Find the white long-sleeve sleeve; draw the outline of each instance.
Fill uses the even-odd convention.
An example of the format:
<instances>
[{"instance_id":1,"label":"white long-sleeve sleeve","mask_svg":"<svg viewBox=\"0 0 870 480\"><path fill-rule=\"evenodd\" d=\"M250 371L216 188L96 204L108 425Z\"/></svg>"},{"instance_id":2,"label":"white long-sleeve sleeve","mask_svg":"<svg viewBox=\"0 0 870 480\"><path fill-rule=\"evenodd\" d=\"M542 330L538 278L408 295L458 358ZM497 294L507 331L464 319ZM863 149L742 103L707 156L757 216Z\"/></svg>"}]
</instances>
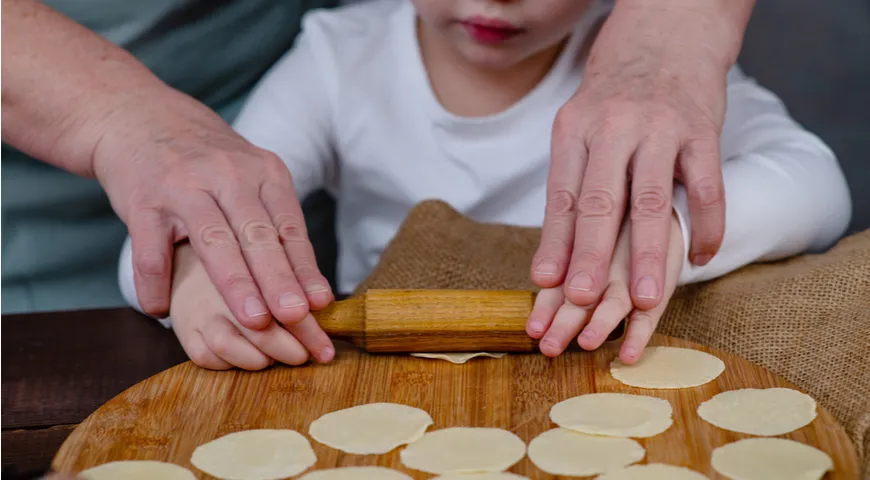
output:
<instances>
[{"instance_id":1,"label":"white long-sleeve sleeve","mask_svg":"<svg viewBox=\"0 0 870 480\"><path fill-rule=\"evenodd\" d=\"M722 168L726 206L726 225L724 238L718 254L705 266L695 266L686 258L678 284L694 283L716 278L751 263L777 260L804 252L818 252L827 249L844 233L851 217L851 203L847 183L833 152L816 136L805 130L792 119L779 99L769 91L761 87L735 67L728 75L727 106L721 141ZM682 185L675 188L673 204L681 224L686 253L689 249L691 228L686 191Z\"/></svg>"},{"instance_id":2,"label":"white long-sleeve sleeve","mask_svg":"<svg viewBox=\"0 0 870 480\"><path fill-rule=\"evenodd\" d=\"M277 154L290 171L300 201L318 188L331 185L335 169L335 157L332 140L333 130L332 121L335 77L324 71L326 63L321 60L329 53L319 27L310 25L318 19L308 16L303 22L303 31L293 48L276 63L252 91L233 126L238 133L253 144ZM137 310L142 311L135 288L131 240L127 237L120 256L118 274L121 291L126 301ZM171 318L158 319L165 326L171 326Z\"/></svg>"}]
</instances>

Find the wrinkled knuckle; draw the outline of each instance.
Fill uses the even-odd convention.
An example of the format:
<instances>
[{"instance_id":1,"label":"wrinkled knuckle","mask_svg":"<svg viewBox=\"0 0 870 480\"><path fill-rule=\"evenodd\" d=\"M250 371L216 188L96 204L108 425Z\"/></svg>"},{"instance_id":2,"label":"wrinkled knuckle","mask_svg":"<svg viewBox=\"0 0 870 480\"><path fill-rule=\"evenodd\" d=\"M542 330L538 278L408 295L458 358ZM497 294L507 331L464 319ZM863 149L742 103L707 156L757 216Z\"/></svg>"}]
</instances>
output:
<instances>
[{"instance_id":1,"label":"wrinkled knuckle","mask_svg":"<svg viewBox=\"0 0 870 480\"><path fill-rule=\"evenodd\" d=\"M564 215L574 213L575 206L577 202L574 194L567 190L563 189L559 189L549 194L545 213L551 215Z\"/></svg>"},{"instance_id":2,"label":"wrinkled knuckle","mask_svg":"<svg viewBox=\"0 0 870 480\"><path fill-rule=\"evenodd\" d=\"M553 236L554 237L549 238L541 244L540 252L546 252L546 257L555 254L569 253L573 245L565 238Z\"/></svg>"},{"instance_id":3,"label":"wrinkled knuckle","mask_svg":"<svg viewBox=\"0 0 870 480\"><path fill-rule=\"evenodd\" d=\"M689 200L695 203L702 209L714 209L724 204L724 192L722 183L711 178L703 178L695 182L688 189Z\"/></svg>"},{"instance_id":4,"label":"wrinkled knuckle","mask_svg":"<svg viewBox=\"0 0 870 480\"><path fill-rule=\"evenodd\" d=\"M554 120L553 129L554 135L570 137L577 135L579 123L579 117L577 109L570 103L569 103L562 106L558 111Z\"/></svg>"},{"instance_id":5,"label":"wrinkled knuckle","mask_svg":"<svg viewBox=\"0 0 870 480\"><path fill-rule=\"evenodd\" d=\"M642 326L648 331L653 331L655 328L657 322L654 316L650 312L639 311L632 316L631 321L636 325Z\"/></svg>"},{"instance_id":6,"label":"wrinkled knuckle","mask_svg":"<svg viewBox=\"0 0 870 480\"><path fill-rule=\"evenodd\" d=\"M618 293L614 293L608 292L605 296L605 301L609 301L613 303L617 308L623 311L629 311L633 308L633 304L631 302L628 298L627 292L621 291Z\"/></svg>"},{"instance_id":7,"label":"wrinkled knuckle","mask_svg":"<svg viewBox=\"0 0 870 480\"><path fill-rule=\"evenodd\" d=\"M664 257L664 249L657 245L646 245L638 248L633 255L635 263L643 265L656 265L660 264Z\"/></svg>"},{"instance_id":8,"label":"wrinkled knuckle","mask_svg":"<svg viewBox=\"0 0 870 480\"><path fill-rule=\"evenodd\" d=\"M274 226L265 222L252 220L244 223L240 229L239 238L242 248L249 249L259 249L280 248L278 233Z\"/></svg>"},{"instance_id":9,"label":"wrinkled knuckle","mask_svg":"<svg viewBox=\"0 0 870 480\"><path fill-rule=\"evenodd\" d=\"M241 272L230 272L221 279L224 287L231 290L249 290L254 288L255 286L253 279L249 274Z\"/></svg>"},{"instance_id":10,"label":"wrinkled knuckle","mask_svg":"<svg viewBox=\"0 0 870 480\"><path fill-rule=\"evenodd\" d=\"M217 224L210 224L203 227L199 233L201 240L206 247L211 248L223 248L237 246L238 243L232 230L228 226Z\"/></svg>"},{"instance_id":11,"label":"wrinkled knuckle","mask_svg":"<svg viewBox=\"0 0 870 480\"><path fill-rule=\"evenodd\" d=\"M640 219L647 218L662 218L670 213L671 202L670 193L660 186L648 186L641 189L634 197L631 212L632 218Z\"/></svg>"},{"instance_id":12,"label":"wrinkled knuckle","mask_svg":"<svg viewBox=\"0 0 870 480\"><path fill-rule=\"evenodd\" d=\"M231 353L233 342L233 336L230 332L220 331L211 334L208 343L214 353L221 357L224 357Z\"/></svg>"},{"instance_id":13,"label":"wrinkled knuckle","mask_svg":"<svg viewBox=\"0 0 870 480\"><path fill-rule=\"evenodd\" d=\"M300 261L295 263L292 268L296 278L312 278L320 276L319 270L316 264L308 261Z\"/></svg>"},{"instance_id":14,"label":"wrinkled knuckle","mask_svg":"<svg viewBox=\"0 0 870 480\"><path fill-rule=\"evenodd\" d=\"M307 230L303 220L289 215L277 219L277 231L281 242L286 243L301 243L305 241L307 237Z\"/></svg>"},{"instance_id":15,"label":"wrinkled knuckle","mask_svg":"<svg viewBox=\"0 0 870 480\"><path fill-rule=\"evenodd\" d=\"M577 201L577 208L578 216L585 218L608 217L614 214L617 209L617 202L614 194L610 190L604 189L590 189L582 192Z\"/></svg>"},{"instance_id":16,"label":"wrinkled knuckle","mask_svg":"<svg viewBox=\"0 0 870 480\"><path fill-rule=\"evenodd\" d=\"M604 257L600 252L596 250L586 249L582 249L575 252L576 259L576 263L580 265L591 265L593 266L601 264Z\"/></svg>"}]
</instances>

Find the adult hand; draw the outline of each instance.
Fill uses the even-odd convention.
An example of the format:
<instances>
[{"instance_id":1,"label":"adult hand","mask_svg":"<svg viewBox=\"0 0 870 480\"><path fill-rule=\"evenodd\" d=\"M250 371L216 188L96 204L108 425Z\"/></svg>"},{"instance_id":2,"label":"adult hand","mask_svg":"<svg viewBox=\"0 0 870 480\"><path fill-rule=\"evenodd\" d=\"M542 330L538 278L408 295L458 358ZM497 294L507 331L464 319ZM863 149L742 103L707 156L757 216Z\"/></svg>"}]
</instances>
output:
<instances>
[{"instance_id":1,"label":"adult hand","mask_svg":"<svg viewBox=\"0 0 870 480\"><path fill-rule=\"evenodd\" d=\"M265 329L274 318L288 326L303 328L310 309L322 308L332 300L332 292L316 265L290 175L276 156L257 148L238 136L220 117L196 100L167 86L128 53L36 0L3 0L3 36L3 140L34 157L79 175L96 177L107 192L113 207L131 230L136 287L144 310L156 315L168 311L173 243L188 236L210 277L239 323L251 329ZM321 331L315 323L309 331Z\"/></svg>"},{"instance_id":2,"label":"adult hand","mask_svg":"<svg viewBox=\"0 0 870 480\"><path fill-rule=\"evenodd\" d=\"M719 137L724 115L726 75L736 56L752 1L687 3L683 0L636 2L617 2L613 14L605 23L589 55L582 84L577 93L558 113L554 126L546 212L541 243L532 266L532 280L544 289L564 284L567 300L580 307L596 304L607 286L607 275L619 228L626 210L631 214L631 297L635 307L646 310L656 307L663 298L674 177L686 184L691 218L691 258L694 264L705 265L718 250L724 231L724 198L719 159ZM733 22L721 20L727 12Z\"/></svg>"},{"instance_id":3,"label":"adult hand","mask_svg":"<svg viewBox=\"0 0 870 480\"><path fill-rule=\"evenodd\" d=\"M277 156L254 146L239 136L219 117L196 101L177 92L171 92L175 97L172 112L151 111L145 103L137 105L137 118L147 119L147 124L134 123L110 130L96 146L93 171L108 194L116 211L127 224L131 235L136 286L141 305L147 312L160 313L168 310L174 244L185 237L189 239L212 281L234 315L246 328L259 329L266 327L271 320L269 313L286 325L314 322L308 310L324 308L333 298L328 283L318 269L289 172ZM319 331L316 324L307 326Z\"/></svg>"}]
</instances>

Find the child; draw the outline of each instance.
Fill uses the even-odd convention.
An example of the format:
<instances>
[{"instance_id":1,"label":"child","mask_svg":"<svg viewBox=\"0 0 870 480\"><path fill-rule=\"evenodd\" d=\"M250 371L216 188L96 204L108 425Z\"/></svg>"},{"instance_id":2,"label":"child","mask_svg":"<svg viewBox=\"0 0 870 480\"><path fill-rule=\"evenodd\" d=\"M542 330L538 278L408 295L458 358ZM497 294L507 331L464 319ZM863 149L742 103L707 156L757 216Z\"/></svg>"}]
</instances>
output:
<instances>
[{"instance_id":1,"label":"child","mask_svg":"<svg viewBox=\"0 0 870 480\"><path fill-rule=\"evenodd\" d=\"M338 289L349 293L371 270L413 204L437 197L477 220L524 226L542 225L552 126L557 110L575 93L582 78L584 55L608 7L592 0L382 0L308 15L296 46L278 62L255 89L234 126L253 144L277 154L287 165L300 198L323 186L337 197L339 246ZM702 268L686 260L690 229L685 189L675 187L666 297L658 309L633 313L628 289L629 253L627 228L623 228L612 263L609 288L596 308L580 308L565 302L561 288L542 290L528 325L529 335L542 339L541 350L548 355L559 355L574 337L586 349L597 348L623 317L632 316L620 356L625 362L637 361L676 285L715 278L751 262L768 261L830 246L844 231L851 213L846 184L833 153L817 138L792 121L777 98L748 79L735 67L728 75L727 104L721 147L727 207L726 232L719 255ZM260 369L276 361L297 365L309 356L296 337L315 335L310 327L286 330L274 323L264 331L248 330L233 319L189 245L178 247L170 313L177 336L192 359L203 367ZM129 242L121 258L121 284L127 300L136 306Z\"/></svg>"}]
</instances>

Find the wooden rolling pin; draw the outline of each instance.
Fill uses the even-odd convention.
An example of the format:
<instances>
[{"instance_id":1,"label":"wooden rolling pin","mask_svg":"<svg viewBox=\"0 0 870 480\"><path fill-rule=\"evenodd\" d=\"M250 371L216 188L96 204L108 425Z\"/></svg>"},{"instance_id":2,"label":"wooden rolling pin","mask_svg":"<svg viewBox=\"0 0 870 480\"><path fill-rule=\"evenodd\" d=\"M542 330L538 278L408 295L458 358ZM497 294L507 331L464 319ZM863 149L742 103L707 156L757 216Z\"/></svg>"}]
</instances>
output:
<instances>
[{"instance_id":1,"label":"wooden rolling pin","mask_svg":"<svg viewBox=\"0 0 870 480\"><path fill-rule=\"evenodd\" d=\"M332 339L348 341L368 352L422 353L427 352L531 352L538 351L537 342L526 334L525 326L532 309L535 293L528 291L421 290L369 290L362 297L335 302L314 315L320 325Z\"/></svg>"}]
</instances>

